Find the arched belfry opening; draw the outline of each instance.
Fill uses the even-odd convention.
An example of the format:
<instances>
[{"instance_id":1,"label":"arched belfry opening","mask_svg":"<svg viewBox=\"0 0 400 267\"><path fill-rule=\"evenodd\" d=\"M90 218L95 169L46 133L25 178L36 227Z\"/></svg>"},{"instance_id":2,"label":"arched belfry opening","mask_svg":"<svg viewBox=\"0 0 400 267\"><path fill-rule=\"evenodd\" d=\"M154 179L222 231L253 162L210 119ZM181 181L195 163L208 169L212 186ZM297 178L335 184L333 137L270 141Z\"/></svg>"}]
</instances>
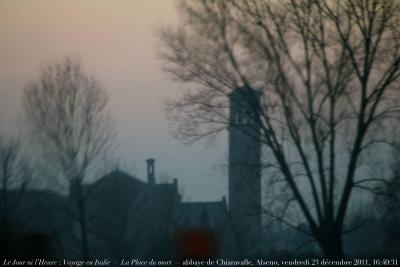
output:
<instances>
[{"instance_id":1,"label":"arched belfry opening","mask_svg":"<svg viewBox=\"0 0 400 267\"><path fill-rule=\"evenodd\" d=\"M148 184L154 185L155 183L155 159L151 158L150 158L146 160L147 164L147 172Z\"/></svg>"}]
</instances>

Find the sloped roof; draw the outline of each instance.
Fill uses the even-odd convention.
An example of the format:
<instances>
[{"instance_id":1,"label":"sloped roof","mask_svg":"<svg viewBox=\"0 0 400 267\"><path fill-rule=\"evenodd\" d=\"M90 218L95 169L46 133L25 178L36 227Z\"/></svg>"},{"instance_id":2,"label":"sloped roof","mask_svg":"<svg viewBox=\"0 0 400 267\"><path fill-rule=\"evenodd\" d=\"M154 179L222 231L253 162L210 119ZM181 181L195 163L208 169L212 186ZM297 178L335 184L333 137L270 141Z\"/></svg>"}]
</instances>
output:
<instances>
[{"instance_id":1,"label":"sloped roof","mask_svg":"<svg viewBox=\"0 0 400 267\"><path fill-rule=\"evenodd\" d=\"M120 170L115 170L110 173L104 176L94 183L88 186L87 192L87 196L89 204L94 202L96 205L100 205L104 208L111 207L109 208L114 208L122 205L126 205L130 203L135 199L137 195L141 194L145 191L146 185L145 183L132 176L131 176Z\"/></svg>"},{"instance_id":2,"label":"sloped roof","mask_svg":"<svg viewBox=\"0 0 400 267\"><path fill-rule=\"evenodd\" d=\"M145 194L150 193L155 202L164 206L168 203L174 202L175 199L178 195L177 186L174 184L154 184L149 192L149 188L150 185L122 171L117 169L106 175L93 184L88 186L88 197L91 202L98 202L105 199L109 204L114 203L114 206L127 205L131 205L136 201L138 196L142 197Z\"/></svg>"},{"instance_id":3,"label":"sloped roof","mask_svg":"<svg viewBox=\"0 0 400 267\"><path fill-rule=\"evenodd\" d=\"M126 216L133 204L137 202L146 192L147 185L143 182L134 177L129 175L122 171L118 170L115 170L104 176L96 182L94 184L88 185L87 196L87 201L88 209L90 212L89 217L93 216L93 220L98 221L115 221L116 224L121 217L122 216Z\"/></svg>"},{"instance_id":4,"label":"sloped roof","mask_svg":"<svg viewBox=\"0 0 400 267\"><path fill-rule=\"evenodd\" d=\"M115 185L116 184L125 184L129 186L130 185L143 186L147 184L132 175L130 175L123 171L119 169L116 169L111 172L110 173L105 175L98 180L94 183L91 186L95 187L104 184L106 185L111 184Z\"/></svg>"}]
</instances>

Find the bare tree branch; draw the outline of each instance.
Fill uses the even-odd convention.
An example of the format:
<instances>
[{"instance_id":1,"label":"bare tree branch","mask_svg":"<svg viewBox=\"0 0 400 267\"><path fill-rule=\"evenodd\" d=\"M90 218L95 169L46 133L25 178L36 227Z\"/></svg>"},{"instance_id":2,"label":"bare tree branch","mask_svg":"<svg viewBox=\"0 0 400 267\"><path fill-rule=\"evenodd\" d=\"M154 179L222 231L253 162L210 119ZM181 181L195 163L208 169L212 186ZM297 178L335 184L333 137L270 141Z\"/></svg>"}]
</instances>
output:
<instances>
[{"instance_id":1,"label":"bare tree branch","mask_svg":"<svg viewBox=\"0 0 400 267\"><path fill-rule=\"evenodd\" d=\"M111 119L106 109L108 98L104 89L95 79L86 74L78 58L74 57L66 57L61 60L45 64L38 78L27 85L23 95L25 116L29 124L32 135L39 145L38 148L50 173L44 174L48 177L58 177L58 181L68 185L71 198L71 210L79 225L83 259L89 259L89 250L87 222L87 214L83 184L100 169L111 151L114 136Z\"/></svg>"}]
</instances>

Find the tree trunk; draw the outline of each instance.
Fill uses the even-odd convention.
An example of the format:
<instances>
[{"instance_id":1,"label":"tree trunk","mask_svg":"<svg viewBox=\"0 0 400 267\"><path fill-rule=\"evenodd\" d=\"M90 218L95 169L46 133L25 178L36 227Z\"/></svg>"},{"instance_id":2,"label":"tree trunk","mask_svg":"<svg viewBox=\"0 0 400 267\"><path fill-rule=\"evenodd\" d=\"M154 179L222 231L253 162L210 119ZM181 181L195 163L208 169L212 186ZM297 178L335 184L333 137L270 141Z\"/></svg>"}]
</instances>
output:
<instances>
[{"instance_id":1,"label":"tree trunk","mask_svg":"<svg viewBox=\"0 0 400 267\"><path fill-rule=\"evenodd\" d=\"M74 179L76 180L71 181L70 188L70 194L71 200L73 204L73 208L76 212L77 216L77 220L79 227L79 232L81 244L83 261L89 260L89 253L88 234L87 229L86 212L85 201L83 197L82 189L82 185L79 179Z\"/></svg>"},{"instance_id":2,"label":"tree trunk","mask_svg":"<svg viewBox=\"0 0 400 267\"><path fill-rule=\"evenodd\" d=\"M341 235L335 232L331 232L324 235L318 240L318 242L323 251L325 257L330 260L337 260L344 259L345 257L342 241Z\"/></svg>"},{"instance_id":3,"label":"tree trunk","mask_svg":"<svg viewBox=\"0 0 400 267\"><path fill-rule=\"evenodd\" d=\"M82 248L83 260L85 261L89 260L89 249L87 235L88 237L87 232L86 217L84 203L80 202L79 205L80 212L79 210L80 216L79 214L80 232L81 236Z\"/></svg>"}]
</instances>

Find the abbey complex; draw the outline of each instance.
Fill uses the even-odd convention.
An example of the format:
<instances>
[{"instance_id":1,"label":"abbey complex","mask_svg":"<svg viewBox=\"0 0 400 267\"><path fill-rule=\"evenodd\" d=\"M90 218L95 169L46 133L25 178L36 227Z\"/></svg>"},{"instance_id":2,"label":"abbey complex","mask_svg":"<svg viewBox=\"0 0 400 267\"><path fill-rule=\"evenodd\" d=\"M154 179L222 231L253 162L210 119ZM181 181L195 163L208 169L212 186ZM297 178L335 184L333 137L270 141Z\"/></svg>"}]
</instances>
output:
<instances>
[{"instance_id":1,"label":"abbey complex","mask_svg":"<svg viewBox=\"0 0 400 267\"><path fill-rule=\"evenodd\" d=\"M161 183L157 182L155 159L147 159L147 181L141 180L117 169L99 179L94 183L84 185L87 235L89 258L106 259L114 263L119 263L133 259L140 260L156 259L160 260L211 259L243 259L263 256L270 247L265 243L262 219L261 172L261 156L260 133L257 112L260 107L260 94L254 90L239 88L230 94L229 149L229 196L215 202L182 202L178 187L178 180L174 179L172 183ZM69 208L70 196L47 190L28 189L22 194L17 190L9 193L10 203L15 203L11 218L8 254L20 255L59 259L81 259L82 255L74 211ZM304 236L285 229L274 236L270 234L265 240L275 239L274 247L285 238L289 240L306 241ZM316 246L311 246L310 253L314 253Z\"/></svg>"},{"instance_id":2,"label":"abbey complex","mask_svg":"<svg viewBox=\"0 0 400 267\"><path fill-rule=\"evenodd\" d=\"M215 202L182 202L176 178L172 183L157 183L155 159L147 159L147 183L116 168L115 170L99 179L94 183L84 185L89 251L90 257L117 260L125 258L143 258L216 257L232 258L246 256L259 253L259 243L261 235L261 218L260 214L261 200L261 161L260 134L256 126L259 97L255 91L239 88L230 94L229 153L229 197ZM36 241L35 251L29 253L65 258L80 258L80 252L74 211L68 209L69 195L62 195L52 191L28 189L22 195L17 191L9 193L10 202L16 203L10 225L16 236L24 237L10 243L18 250L19 246L32 248ZM30 235L29 241L24 240ZM32 242L26 246L25 242Z\"/></svg>"}]
</instances>

